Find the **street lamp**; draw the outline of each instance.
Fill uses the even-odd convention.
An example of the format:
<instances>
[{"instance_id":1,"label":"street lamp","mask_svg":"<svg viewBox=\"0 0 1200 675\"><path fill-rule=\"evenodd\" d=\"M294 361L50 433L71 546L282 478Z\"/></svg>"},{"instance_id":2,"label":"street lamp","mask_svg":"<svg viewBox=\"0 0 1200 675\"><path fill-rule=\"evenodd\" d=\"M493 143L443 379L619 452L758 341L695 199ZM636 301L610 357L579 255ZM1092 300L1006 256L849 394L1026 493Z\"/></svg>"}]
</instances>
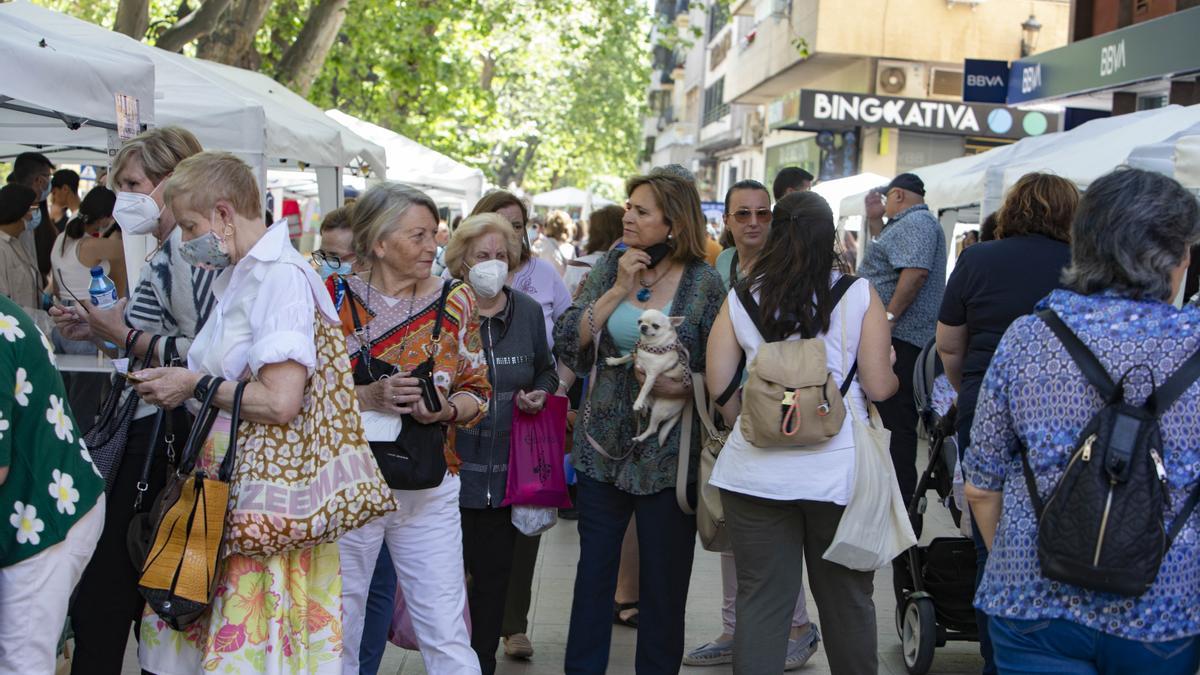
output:
<instances>
[{"instance_id":1,"label":"street lamp","mask_svg":"<svg viewBox=\"0 0 1200 675\"><path fill-rule=\"evenodd\" d=\"M1021 51L1021 57L1027 57L1036 49L1038 37L1043 24L1032 14L1021 25L1022 30Z\"/></svg>"}]
</instances>

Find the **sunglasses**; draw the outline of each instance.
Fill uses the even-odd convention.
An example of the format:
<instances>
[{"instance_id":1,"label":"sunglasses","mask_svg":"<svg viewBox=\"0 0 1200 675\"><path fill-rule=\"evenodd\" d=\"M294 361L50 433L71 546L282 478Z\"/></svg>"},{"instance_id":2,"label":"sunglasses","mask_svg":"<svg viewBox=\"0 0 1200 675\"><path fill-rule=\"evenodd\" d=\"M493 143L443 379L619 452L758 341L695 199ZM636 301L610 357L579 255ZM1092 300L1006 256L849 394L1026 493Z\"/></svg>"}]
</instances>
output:
<instances>
[{"instance_id":1,"label":"sunglasses","mask_svg":"<svg viewBox=\"0 0 1200 675\"><path fill-rule=\"evenodd\" d=\"M737 223L742 224L747 224L751 222L752 218L756 218L760 222L770 222L772 218L772 210L763 208L758 210L742 209L735 211L731 214Z\"/></svg>"}]
</instances>

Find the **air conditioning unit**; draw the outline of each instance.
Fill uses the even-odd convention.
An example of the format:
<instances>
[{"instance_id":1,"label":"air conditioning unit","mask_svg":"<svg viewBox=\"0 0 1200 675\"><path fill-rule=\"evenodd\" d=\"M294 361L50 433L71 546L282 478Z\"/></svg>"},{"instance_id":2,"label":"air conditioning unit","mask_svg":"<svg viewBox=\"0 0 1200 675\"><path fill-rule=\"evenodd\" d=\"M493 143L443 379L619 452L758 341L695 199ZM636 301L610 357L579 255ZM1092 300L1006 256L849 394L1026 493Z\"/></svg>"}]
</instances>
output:
<instances>
[{"instance_id":1,"label":"air conditioning unit","mask_svg":"<svg viewBox=\"0 0 1200 675\"><path fill-rule=\"evenodd\" d=\"M934 98L941 98L958 99L962 96L964 79L964 70L938 67L934 67L930 69L929 88L929 97Z\"/></svg>"},{"instance_id":2,"label":"air conditioning unit","mask_svg":"<svg viewBox=\"0 0 1200 675\"><path fill-rule=\"evenodd\" d=\"M914 98L924 98L927 93L927 73L925 64L905 61L881 60L877 63L876 82L876 94L881 95Z\"/></svg>"}]
</instances>

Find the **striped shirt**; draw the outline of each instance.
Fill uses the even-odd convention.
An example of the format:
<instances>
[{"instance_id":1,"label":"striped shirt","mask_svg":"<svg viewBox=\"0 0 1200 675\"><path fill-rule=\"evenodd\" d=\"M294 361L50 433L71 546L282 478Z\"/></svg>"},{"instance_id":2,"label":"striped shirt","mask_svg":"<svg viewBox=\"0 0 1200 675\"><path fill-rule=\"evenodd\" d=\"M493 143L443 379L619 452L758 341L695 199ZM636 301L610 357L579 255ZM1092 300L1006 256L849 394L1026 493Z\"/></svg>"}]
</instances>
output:
<instances>
[{"instance_id":1,"label":"striped shirt","mask_svg":"<svg viewBox=\"0 0 1200 675\"><path fill-rule=\"evenodd\" d=\"M179 254L182 241L180 229L176 228L143 268L138 282L126 308L126 321L131 327L152 334L177 337L176 348L185 364L192 340L203 326L216 302L212 289L213 282L221 271L201 269L190 265ZM154 409L142 403L137 414L138 418L151 414ZM161 363L166 342L161 340L157 348L157 355Z\"/></svg>"}]
</instances>

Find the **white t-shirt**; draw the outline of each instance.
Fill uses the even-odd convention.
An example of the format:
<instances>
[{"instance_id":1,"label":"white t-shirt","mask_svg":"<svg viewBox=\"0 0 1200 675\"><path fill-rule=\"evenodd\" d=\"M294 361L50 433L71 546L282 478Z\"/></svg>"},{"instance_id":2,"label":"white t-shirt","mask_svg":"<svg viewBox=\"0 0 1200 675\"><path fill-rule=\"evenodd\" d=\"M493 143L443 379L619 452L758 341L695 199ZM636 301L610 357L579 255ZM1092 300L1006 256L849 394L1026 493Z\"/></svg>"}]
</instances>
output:
<instances>
[{"instance_id":1,"label":"white t-shirt","mask_svg":"<svg viewBox=\"0 0 1200 675\"><path fill-rule=\"evenodd\" d=\"M865 397L856 377L844 398L849 409L842 428L836 436L822 444L800 448L759 448L746 441L740 430L740 420L735 424L717 461L709 482L713 486L742 494L773 500L811 500L846 505L851 494L854 477L854 446L851 422L855 413L861 420L867 417ZM847 291L832 313L828 332L820 336L826 343L827 364L835 382L840 384L856 359L863 321L870 301L869 281L859 278ZM731 290L727 300L736 337L750 363L764 341L735 294ZM842 275L836 271L831 278L831 285Z\"/></svg>"}]
</instances>

